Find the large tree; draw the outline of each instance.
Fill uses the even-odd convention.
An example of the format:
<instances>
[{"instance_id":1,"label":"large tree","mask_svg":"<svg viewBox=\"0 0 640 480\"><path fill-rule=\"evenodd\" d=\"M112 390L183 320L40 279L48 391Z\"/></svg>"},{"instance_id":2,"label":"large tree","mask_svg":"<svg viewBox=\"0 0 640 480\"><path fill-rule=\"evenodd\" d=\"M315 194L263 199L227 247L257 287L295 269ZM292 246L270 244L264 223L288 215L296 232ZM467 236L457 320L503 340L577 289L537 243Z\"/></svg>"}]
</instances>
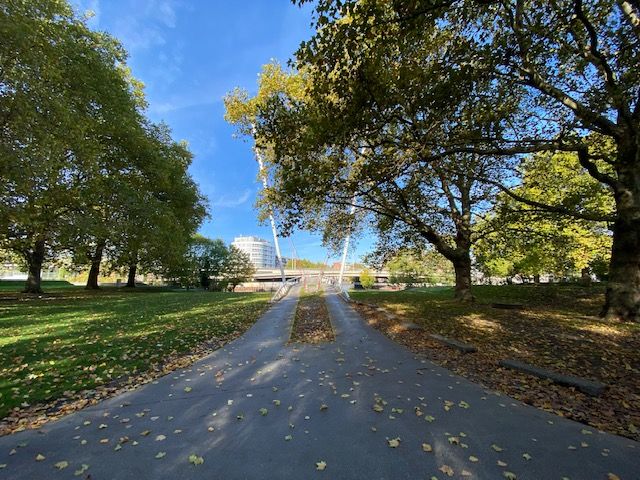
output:
<instances>
[{"instance_id":1,"label":"large tree","mask_svg":"<svg viewBox=\"0 0 640 480\"><path fill-rule=\"evenodd\" d=\"M91 195L89 188L95 176L103 174L100 161L108 146L125 127L135 126L139 116L134 83L123 66L126 56L119 43L106 34L90 31L84 20L76 17L66 2L12 0L4 3L0 10L2 37L0 44L0 166L0 243L22 256L28 268L27 292L40 292L40 272L46 257L67 247L76 230L75 225L84 220L86 197Z\"/></svg>"},{"instance_id":2,"label":"large tree","mask_svg":"<svg viewBox=\"0 0 640 480\"><path fill-rule=\"evenodd\" d=\"M343 240L345 231L354 229L353 217L344 211L349 207L356 207L361 221L369 221L385 245L391 237L401 239L405 247L423 248L428 243L452 263L456 273L455 297L463 301L471 300L471 247L474 241L474 225L478 214L485 210L497 188L482 179L502 180L503 168L490 156L461 153L436 159L426 158L424 144L432 127L428 112L408 89L400 89L387 96L382 95L389 82L381 78L367 86L369 91L376 90L384 100L377 103L374 121L368 131L354 131L352 123L363 105L344 107L344 103L334 104L324 90L316 89L313 74L308 71L288 75L272 64L266 66L261 76L258 94L253 99L238 91L226 98L227 118L255 136L259 146L263 146L271 186L264 191L262 205L278 211L281 226L286 233L295 227L321 228L329 245ZM352 99L354 103L367 102L369 92L361 92ZM470 92L485 92L491 85L476 85ZM461 129L465 122L450 123L450 129ZM477 103L464 101L464 108L469 108ZM395 73L385 72L386 77L393 77ZM395 112L389 115L388 108L395 108Z\"/></svg>"},{"instance_id":3,"label":"large tree","mask_svg":"<svg viewBox=\"0 0 640 480\"><path fill-rule=\"evenodd\" d=\"M100 265L105 254L115 266L130 265L130 282L139 264L149 271L159 272L180 255L205 214L204 202L187 170L192 157L186 145L173 141L167 126L150 124L144 117L145 102L141 84L132 78L126 63L126 53L118 41L106 34L89 29L84 18L76 16L66 1L9 0L0 7L0 247L12 250L23 258L28 270L27 292L40 293L40 273L44 261L59 254L72 255L76 264L91 265L87 287L96 289Z\"/></svg>"},{"instance_id":4,"label":"large tree","mask_svg":"<svg viewBox=\"0 0 640 480\"><path fill-rule=\"evenodd\" d=\"M117 226L110 237L111 247L108 253L111 269L127 269L127 287L135 287L135 277L139 270L162 275L182 260L190 244L190 239L206 216L206 202L188 172L192 156L184 142L175 142L171 137L169 128L165 125L147 124L145 137L139 146L138 161L131 166L122 196L125 205L120 211Z\"/></svg>"},{"instance_id":5,"label":"large tree","mask_svg":"<svg viewBox=\"0 0 640 480\"><path fill-rule=\"evenodd\" d=\"M400 86L420 89L421 102L437 115L429 138L423 141L431 159L466 152L511 158L537 151L574 151L582 168L613 192L616 209L610 217L539 202L535 206L585 219L613 222L613 242L604 314L609 320L637 321L640 313L640 139L640 5L634 0L569 0L551 1L535 0L458 1L420 0L414 2L337 0L319 0L316 9L317 33L297 51L298 68L314 70L314 83L332 103L354 105L352 92L365 92L380 70L371 68L385 58L401 73L392 78L386 91L392 93ZM479 128L452 130L448 126L460 119L460 111L449 108L459 102L461 87L488 80L501 93L500 100L507 108L487 110L482 105L464 112L466 122ZM594 132L608 138L614 146L614 157L604 156L590 145L589 138ZM354 132L372 126L372 108L363 108L359 116L350 116ZM419 45L431 45L432 49L416 52ZM420 62L429 57L436 62Z\"/></svg>"}]
</instances>

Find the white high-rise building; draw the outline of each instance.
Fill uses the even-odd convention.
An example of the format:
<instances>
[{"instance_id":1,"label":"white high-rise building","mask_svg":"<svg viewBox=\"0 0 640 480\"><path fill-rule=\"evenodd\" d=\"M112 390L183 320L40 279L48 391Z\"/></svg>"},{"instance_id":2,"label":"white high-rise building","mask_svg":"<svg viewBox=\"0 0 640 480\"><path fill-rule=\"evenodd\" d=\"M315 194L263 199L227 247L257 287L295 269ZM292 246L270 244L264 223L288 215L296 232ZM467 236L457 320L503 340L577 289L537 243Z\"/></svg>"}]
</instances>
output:
<instances>
[{"instance_id":1,"label":"white high-rise building","mask_svg":"<svg viewBox=\"0 0 640 480\"><path fill-rule=\"evenodd\" d=\"M253 265L257 268L264 268L271 269L277 267L276 255L274 246L268 240L253 236L238 236L240 237L235 237L231 245L248 254Z\"/></svg>"}]
</instances>

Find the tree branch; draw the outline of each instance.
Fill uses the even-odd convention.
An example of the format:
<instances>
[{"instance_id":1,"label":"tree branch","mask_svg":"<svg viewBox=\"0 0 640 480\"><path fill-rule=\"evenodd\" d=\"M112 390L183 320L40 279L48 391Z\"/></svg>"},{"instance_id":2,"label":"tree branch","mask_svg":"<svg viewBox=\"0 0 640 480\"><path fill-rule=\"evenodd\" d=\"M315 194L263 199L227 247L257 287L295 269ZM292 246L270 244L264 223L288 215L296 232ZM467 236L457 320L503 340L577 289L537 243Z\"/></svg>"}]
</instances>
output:
<instances>
[{"instance_id":1,"label":"tree branch","mask_svg":"<svg viewBox=\"0 0 640 480\"><path fill-rule=\"evenodd\" d=\"M516 4L516 11L515 16L509 15L512 28L518 45L520 58L522 59L523 65L520 69L526 77L525 83L566 106L579 118L588 125L597 127L603 131L616 138L620 138L622 135L619 128L615 123L603 116L589 109L580 102L550 83L546 81L536 69L534 64L531 60L528 53L529 49L524 37L523 30L523 0L518 0Z\"/></svg>"},{"instance_id":2,"label":"tree branch","mask_svg":"<svg viewBox=\"0 0 640 480\"><path fill-rule=\"evenodd\" d=\"M640 6L637 1L631 0L617 0L617 3L623 15L631 26L640 41Z\"/></svg>"},{"instance_id":3,"label":"tree branch","mask_svg":"<svg viewBox=\"0 0 640 480\"><path fill-rule=\"evenodd\" d=\"M616 80L615 74L607 61L606 57L599 48L598 43L598 36L595 28L588 18L583 8L582 0L574 0L574 7L575 16L581 23L584 27L589 38L589 44L587 50L581 50L580 54L597 68L603 72L606 88L610 93L620 116L625 119L628 124L631 120L631 114L629 108L625 103L622 97L621 92Z\"/></svg>"}]
</instances>

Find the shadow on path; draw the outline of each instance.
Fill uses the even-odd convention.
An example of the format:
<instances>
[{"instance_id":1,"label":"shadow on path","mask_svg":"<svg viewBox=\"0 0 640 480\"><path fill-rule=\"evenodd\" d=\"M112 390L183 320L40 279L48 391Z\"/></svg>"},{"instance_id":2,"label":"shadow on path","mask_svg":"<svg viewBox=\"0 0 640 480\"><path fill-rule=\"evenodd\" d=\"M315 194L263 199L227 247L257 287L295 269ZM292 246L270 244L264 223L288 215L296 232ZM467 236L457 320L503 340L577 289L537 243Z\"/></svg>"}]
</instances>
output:
<instances>
[{"instance_id":1,"label":"shadow on path","mask_svg":"<svg viewBox=\"0 0 640 480\"><path fill-rule=\"evenodd\" d=\"M623 480L640 479L640 445L632 440L605 434L488 391L412 354L364 324L355 312L332 292L326 296L337 341L320 345L286 345L298 295L297 288L269 311L242 337L186 369L176 371L149 384L44 426L41 430L23 432L0 439L0 479L37 479L80 478L89 473L92 480L115 479L299 479L320 478L343 479L396 479L439 478L501 479L513 473L517 479L604 479L612 472ZM189 463L191 453L205 459L199 466ZM328 464L324 471L316 471L315 464L322 460ZM387 440L398 438L400 446L391 449ZM372 410L377 398L384 411ZM54 465L59 462L69 462L62 470ZM433 451L423 452L423 444L428 444Z\"/></svg>"}]
</instances>

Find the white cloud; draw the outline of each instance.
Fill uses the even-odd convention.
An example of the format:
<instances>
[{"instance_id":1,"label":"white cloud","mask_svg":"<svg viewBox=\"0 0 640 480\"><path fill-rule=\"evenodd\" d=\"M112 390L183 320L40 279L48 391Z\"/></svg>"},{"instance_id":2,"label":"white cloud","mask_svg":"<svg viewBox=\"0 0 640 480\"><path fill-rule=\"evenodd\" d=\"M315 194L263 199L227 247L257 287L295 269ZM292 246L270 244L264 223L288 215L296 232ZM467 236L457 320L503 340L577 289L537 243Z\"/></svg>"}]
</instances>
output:
<instances>
[{"instance_id":1,"label":"white cloud","mask_svg":"<svg viewBox=\"0 0 640 480\"><path fill-rule=\"evenodd\" d=\"M128 0L128 6L122 9L127 12L118 18L112 33L122 41L129 52L133 52L137 50L144 50L154 47L165 45L166 41L164 30L176 28L178 2L174 0ZM85 2L90 0L81 0Z\"/></svg>"},{"instance_id":2,"label":"white cloud","mask_svg":"<svg viewBox=\"0 0 640 480\"><path fill-rule=\"evenodd\" d=\"M239 197L221 196L216 200L211 203L212 207L224 208L228 208L237 207L244 204L248 201L252 194L252 189L246 189Z\"/></svg>"},{"instance_id":3,"label":"white cloud","mask_svg":"<svg viewBox=\"0 0 640 480\"><path fill-rule=\"evenodd\" d=\"M159 15L159 20L164 23L167 27L171 28L175 28L176 24L176 20L175 3L170 1L160 1L156 8Z\"/></svg>"}]
</instances>

